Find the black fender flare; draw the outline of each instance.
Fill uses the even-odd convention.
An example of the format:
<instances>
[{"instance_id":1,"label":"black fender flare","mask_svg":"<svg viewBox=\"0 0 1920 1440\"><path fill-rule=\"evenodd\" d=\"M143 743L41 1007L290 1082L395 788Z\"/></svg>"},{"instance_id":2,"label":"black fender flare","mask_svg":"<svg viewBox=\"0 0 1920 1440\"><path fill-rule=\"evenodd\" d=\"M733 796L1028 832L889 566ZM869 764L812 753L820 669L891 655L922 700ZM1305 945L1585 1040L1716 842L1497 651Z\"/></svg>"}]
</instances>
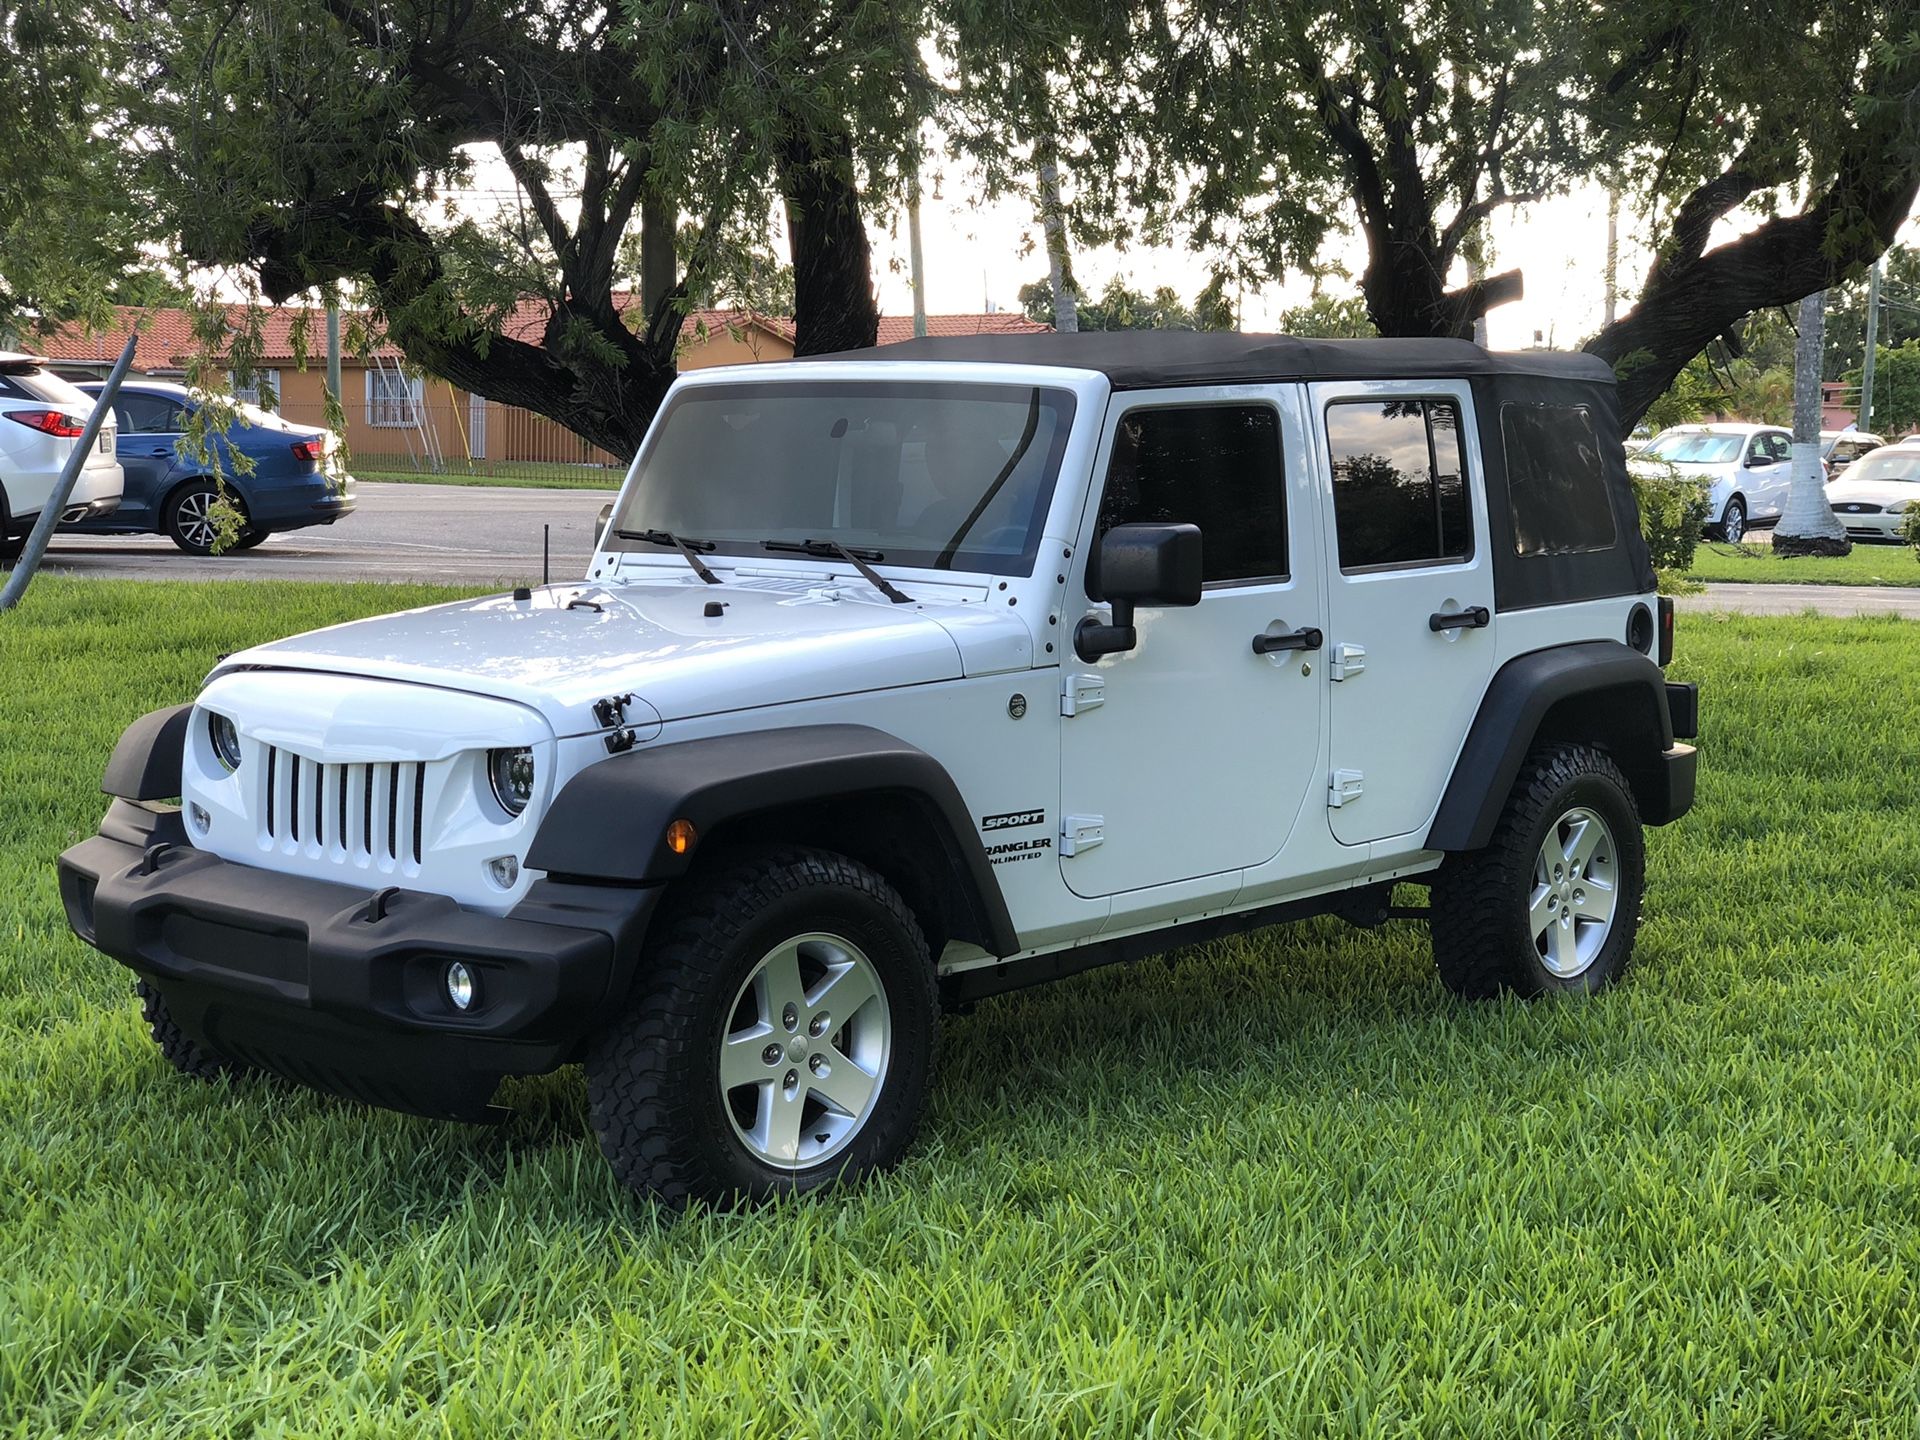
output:
<instances>
[{"instance_id":1,"label":"black fender flare","mask_svg":"<svg viewBox=\"0 0 1920 1440\"><path fill-rule=\"evenodd\" d=\"M181 794L184 748L192 705L184 704L147 713L130 724L118 739L104 773L100 788L108 795L134 801L157 801L174 799Z\"/></svg>"},{"instance_id":2,"label":"black fender flare","mask_svg":"<svg viewBox=\"0 0 1920 1440\"><path fill-rule=\"evenodd\" d=\"M939 835L952 878L967 901L985 949L1000 956L1021 948L1006 904L966 804L947 770L928 753L876 728L851 724L829 724L745 732L641 747L593 764L566 783L541 821L525 863L556 878L630 884L660 884L686 873L700 849L678 856L667 847L666 829L676 818L689 820L700 838L712 835L730 822L799 805L846 802L881 795L904 796L914 802Z\"/></svg>"},{"instance_id":3,"label":"black fender flare","mask_svg":"<svg viewBox=\"0 0 1920 1440\"><path fill-rule=\"evenodd\" d=\"M1675 747L1664 673L1651 658L1617 641L1603 639L1556 646L1515 657L1499 669L1488 686L1427 836L1427 848L1444 852L1472 851L1487 845L1529 750L1543 734L1593 741L1607 748L1630 782L1644 822L1657 825L1677 818L1691 802L1691 786L1677 794L1664 759ZM1555 708L1578 701L1577 716Z\"/></svg>"}]
</instances>

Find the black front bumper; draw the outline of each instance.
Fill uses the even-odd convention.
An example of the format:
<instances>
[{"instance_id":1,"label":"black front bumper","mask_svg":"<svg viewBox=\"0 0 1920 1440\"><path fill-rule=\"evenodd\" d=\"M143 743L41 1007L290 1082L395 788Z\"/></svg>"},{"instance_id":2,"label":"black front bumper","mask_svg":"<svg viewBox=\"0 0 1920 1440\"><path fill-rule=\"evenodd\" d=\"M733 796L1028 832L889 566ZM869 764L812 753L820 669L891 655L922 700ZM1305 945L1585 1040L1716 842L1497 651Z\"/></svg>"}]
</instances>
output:
<instances>
[{"instance_id":1,"label":"black front bumper","mask_svg":"<svg viewBox=\"0 0 1920 1440\"><path fill-rule=\"evenodd\" d=\"M115 800L99 835L70 848L58 860L62 897L75 932L158 987L175 1019L190 1036L223 1056L388 1108L452 1118L483 1119L501 1077L546 1072L575 1057L584 1039L622 998L659 887L601 887L537 881L526 899L504 918L464 910L447 897L404 889L384 893L267 871L190 848L177 812ZM445 971L458 960L476 974L476 1003L463 1013L446 996Z\"/></svg>"}]
</instances>

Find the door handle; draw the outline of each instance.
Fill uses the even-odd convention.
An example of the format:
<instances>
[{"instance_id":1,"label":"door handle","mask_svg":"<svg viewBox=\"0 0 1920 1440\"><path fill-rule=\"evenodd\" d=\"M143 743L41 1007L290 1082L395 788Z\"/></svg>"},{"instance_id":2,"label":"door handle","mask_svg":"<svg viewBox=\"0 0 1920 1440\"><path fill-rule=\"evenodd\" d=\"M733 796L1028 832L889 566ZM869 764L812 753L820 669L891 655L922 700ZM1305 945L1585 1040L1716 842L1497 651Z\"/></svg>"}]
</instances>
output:
<instances>
[{"instance_id":1,"label":"door handle","mask_svg":"<svg viewBox=\"0 0 1920 1440\"><path fill-rule=\"evenodd\" d=\"M1485 628L1490 622L1490 613L1487 607L1477 606L1456 613L1436 612L1429 616L1429 630L1436 633L1452 629Z\"/></svg>"},{"instance_id":2,"label":"door handle","mask_svg":"<svg viewBox=\"0 0 1920 1440\"><path fill-rule=\"evenodd\" d=\"M166 457L174 453L171 448L155 448L149 452L152 457L159 458Z\"/></svg>"},{"instance_id":3,"label":"door handle","mask_svg":"<svg viewBox=\"0 0 1920 1440\"><path fill-rule=\"evenodd\" d=\"M1252 638L1252 651L1257 655L1264 655L1276 652L1298 650L1318 650L1324 641L1321 630L1311 627L1305 627L1289 633L1278 635L1259 634Z\"/></svg>"}]
</instances>

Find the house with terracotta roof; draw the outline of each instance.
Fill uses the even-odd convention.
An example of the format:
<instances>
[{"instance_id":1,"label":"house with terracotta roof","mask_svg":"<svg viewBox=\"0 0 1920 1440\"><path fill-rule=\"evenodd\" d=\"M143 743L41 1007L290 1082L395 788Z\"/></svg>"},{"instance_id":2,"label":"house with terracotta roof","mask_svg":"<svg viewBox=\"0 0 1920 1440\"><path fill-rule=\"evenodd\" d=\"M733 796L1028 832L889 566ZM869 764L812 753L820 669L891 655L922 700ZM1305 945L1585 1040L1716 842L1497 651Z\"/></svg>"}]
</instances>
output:
<instances>
[{"instance_id":1,"label":"house with terracotta roof","mask_svg":"<svg viewBox=\"0 0 1920 1440\"><path fill-rule=\"evenodd\" d=\"M380 340L363 353L343 350L342 385L347 440L357 470L489 467L504 464L551 463L624 467L629 457L608 455L544 416L465 392L444 379L408 370L398 347ZM71 377L106 375L132 332L136 335L134 372L157 378L183 379L196 349L190 314L183 309L117 307L113 324L99 332L71 329L25 339L24 347L46 356ZM261 355L252 383L237 393L300 423L325 424L325 313L311 307L267 307L263 312ZM787 359L795 353L794 321L747 310L695 310L683 320L678 361L681 370ZM927 334L952 336L1038 332L1050 328L1016 313L927 316ZM538 340L550 314L541 302L525 301L503 325L503 334ZM881 317L878 341L882 346L912 338L912 321L905 317ZM232 307L228 325L237 330L244 317L243 307Z\"/></svg>"}]
</instances>

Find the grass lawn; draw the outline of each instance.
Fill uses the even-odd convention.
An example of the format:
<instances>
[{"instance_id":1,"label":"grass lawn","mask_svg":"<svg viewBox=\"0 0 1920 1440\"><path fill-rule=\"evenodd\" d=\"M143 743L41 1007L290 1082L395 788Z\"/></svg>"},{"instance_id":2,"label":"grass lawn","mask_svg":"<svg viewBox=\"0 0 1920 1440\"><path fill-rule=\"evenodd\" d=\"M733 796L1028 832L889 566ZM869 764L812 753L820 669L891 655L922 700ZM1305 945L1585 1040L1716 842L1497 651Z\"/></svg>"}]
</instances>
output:
<instances>
[{"instance_id":1,"label":"grass lawn","mask_svg":"<svg viewBox=\"0 0 1920 1440\"><path fill-rule=\"evenodd\" d=\"M1416 925L1362 933L1330 920L1085 976L947 1019L933 1110L908 1164L857 1194L667 1223L614 1186L588 1133L576 1074L516 1085L517 1118L494 1130L416 1121L261 1082L227 1092L176 1078L139 1029L125 973L67 934L50 863L103 809L95 781L116 732L139 712L186 697L217 654L294 628L433 597L385 587L117 583L41 578L23 610L0 623L0 1192L0 1436L554 1436L1473 1435L1874 1436L1912 1433L1920 1407L1920 956L1919 626L1895 620L1685 618L1678 673L1705 681L1702 789L1695 814L1651 838L1649 914L1630 981L1593 1003L1459 1005L1443 995Z\"/></svg>"},{"instance_id":2,"label":"grass lawn","mask_svg":"<svg viewBox=\"0 0 1920 1440\"><path fill-rule=\"evenodd\" d=\"M501 472L459 469L436 473L404 468L388 470L369 468L380 463L375 458L365 467L356 463L352 468L356 481L374 482L546 489L602 489L616 492L625 477L625 470L554 463L516 463Z\"/></svg>"},{"instance_id":3,"label":"grass lawn","mask_svg":"<svg viewBox=\"0 0 1920 1440\"><path fill-rule=\"evenodd\" d=\"M1920 561L1908 546L1856 544L1848 556L1828 558L1785 558L1776 556L1768 545L1735 546L1714 542L1700 544L1687 578L1709 582L1780 583L1920 587Z\"/></svg>"}]
</instances>

